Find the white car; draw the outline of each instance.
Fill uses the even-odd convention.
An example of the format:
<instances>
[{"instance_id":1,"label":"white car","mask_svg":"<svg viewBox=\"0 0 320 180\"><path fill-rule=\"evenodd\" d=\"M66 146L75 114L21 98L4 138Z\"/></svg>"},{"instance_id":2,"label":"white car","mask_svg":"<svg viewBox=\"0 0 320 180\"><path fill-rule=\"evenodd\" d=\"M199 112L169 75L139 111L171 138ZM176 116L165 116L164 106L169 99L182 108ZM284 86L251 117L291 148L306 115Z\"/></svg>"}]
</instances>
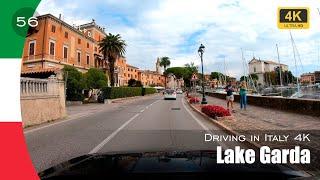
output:
<instances>
[{"instance_id":1,"label":"white car","mask_svg":"<svg viewBox=\"0 0 320 180\"><path fill-rule=\"evenodd\" d=\"M176 92L178 94L183 94L183 91L181 89L177 89Z\"/></svg>"},{"instance_id":2,"label":"white car","mask_svg":"<svg viewBox=\"0 0 320 180\"><path fill-rule=\"evenodd\" d=\"M164 98L165 100L169 99L176 100L176 94L175 90L171 89L168 89L164 91Z\"/></svg>"}]
</instances>

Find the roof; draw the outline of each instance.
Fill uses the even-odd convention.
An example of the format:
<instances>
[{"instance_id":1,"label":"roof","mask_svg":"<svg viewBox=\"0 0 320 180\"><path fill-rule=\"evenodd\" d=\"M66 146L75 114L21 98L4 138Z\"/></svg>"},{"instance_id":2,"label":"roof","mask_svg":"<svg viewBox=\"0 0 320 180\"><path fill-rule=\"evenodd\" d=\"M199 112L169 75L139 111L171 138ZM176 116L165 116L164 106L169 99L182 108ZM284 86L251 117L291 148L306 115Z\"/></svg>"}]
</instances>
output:
<instances>
[{"instance_id":1,"label":"roof","mask_svg":"<svg viewBox=\"0 0 320 180\"><path fill-rule=\"evenodd\" d=\"M279 65L279 64L284 66L288 66L286 64L278 63L274 61L268 60L264 60L253 58L249 63L250 65L253 61L262 62L266 64L274 64Z\"/></svg>"},{"instance_id":2,"label":"roof","mask_svg":"<svg viewBox=\"0 0 320 180\"><path fill-rule=\"evenodd\" d=\"M58 18L51 14L46 14L42 15L36 17L39 19L44 18L50 18L55 21L62 24L63 25L69 29L75 32L81 36L91 41L95 42L95 40L91 37L85 35L85 34L75 27L69 24L61 19Z\"/></svg>"},{"instance_id":3,"label":"roof","mask_svg":"<svg viewBox=\"0 0 320 180\"><path fill-rule=\"evenodd\" d=\"M32 69L24 70L20 73L23 75L30 74L47 73L56 73L61 70L58 68L46 68L44 69Z\"/></svg>"}]
</instances>

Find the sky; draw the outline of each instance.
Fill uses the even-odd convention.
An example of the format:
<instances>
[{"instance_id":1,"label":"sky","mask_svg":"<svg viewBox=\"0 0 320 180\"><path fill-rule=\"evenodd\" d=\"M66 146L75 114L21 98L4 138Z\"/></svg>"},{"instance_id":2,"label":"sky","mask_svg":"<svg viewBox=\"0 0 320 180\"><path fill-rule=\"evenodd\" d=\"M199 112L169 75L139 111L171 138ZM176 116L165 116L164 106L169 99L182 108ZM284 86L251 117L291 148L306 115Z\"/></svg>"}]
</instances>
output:
<instances>
[{"instance_id":1,"label":"sky","mask_svg":"<svg viewBox=\"0 0 320 180\"><path fill-rule=\"evenodd\" d=\"M168 56L171 60L171 67L182 66L187 63L193 62L199 66L201 62L197 50L201 43L205 45L204 62L204 73L219 71L238 78L245 73L241 50L243 51L245 62L249 62L254 57L264 60L272 60L277 61L277 55L276 44L278 44L281 63L288 64L289 68L295 75L320 70L319 50L320 42L320 1L316 0L269 0L265 1L255 0L139 0L79 0L75 1L67 0L42 0L36 11L40 14L51 13L57 17L61 14L64 21L72 25L77 25L87 23L94 19L98 25L105 27L107 33L120 34L127 43L126 56L128 63L143 69L155 69L155 62L157 57ZM280 30L277 26L277 7L291 7L310 7L310 30L291 30L300 57L295 64L289 30Z\"/></svg>"}]
</instances>

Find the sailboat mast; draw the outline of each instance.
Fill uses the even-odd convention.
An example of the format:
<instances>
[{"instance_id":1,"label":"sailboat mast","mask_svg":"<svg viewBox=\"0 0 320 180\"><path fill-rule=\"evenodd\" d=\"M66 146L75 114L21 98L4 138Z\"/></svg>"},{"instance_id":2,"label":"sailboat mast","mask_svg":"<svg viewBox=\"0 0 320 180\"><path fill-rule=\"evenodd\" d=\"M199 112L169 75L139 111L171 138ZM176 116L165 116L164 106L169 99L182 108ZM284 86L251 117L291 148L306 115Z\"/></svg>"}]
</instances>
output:
<instances>
[{"instance_id":1,"label":"sailboat mast","mask_svg":"<svg viewBox=\"0 0 320 180\"><path fill-rule=\"evenodd\" d=\"M297 64L296 60L296 56L294 43L294 39L293 39L291 31L290 30L290 35L293 51L295 63L295 69L297 76L296 80L297 82L297 92L298 98L300 93L300 88L298 76Z\"/></svg>"},{"instance_id":2,"label":"sailboat mast","mask_svg":"<svg viewBox=\"0 0 320 180\"><path fill-rule=\"evenodd\" d=\"M280 80L280 86L283 86L282 77L282 67L280 61L279 53L278 44L276 44L277 54L279 66L279 70Z\"/></svg>"}]
</instances>

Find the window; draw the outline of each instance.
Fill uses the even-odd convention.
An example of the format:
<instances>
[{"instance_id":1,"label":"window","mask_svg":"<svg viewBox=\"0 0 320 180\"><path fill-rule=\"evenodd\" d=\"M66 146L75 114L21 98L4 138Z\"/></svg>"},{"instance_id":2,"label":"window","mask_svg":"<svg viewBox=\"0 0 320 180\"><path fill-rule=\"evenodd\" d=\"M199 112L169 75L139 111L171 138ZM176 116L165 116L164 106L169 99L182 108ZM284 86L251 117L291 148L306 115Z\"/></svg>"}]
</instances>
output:
<instances>
[{"instance_id":1,"label":"window","mask_svg":"<svg viewBox=\"0 0 320 180\"><path fill-rule=\"evenodd\" d=\"M81 39L79 38L78 40L78 44L81 44Z\"/></svg>"},{"instance_id":2,"label":"window","mask_svg":"<svg viewBox=\"0 0 320 180\"><path fill-rule=\"evenodd\" d=\"M88 42L87 44L87 48L89 48L90 47Z\"/></svg>"},{"instance_id":3,"label":"window","mask_svg":"<svg viewBox=\"0 0 320 180\"><path fill-rule=\"evenodd\" d=\"M68 32L65 32L65 38L68 38Z\"/></svg>"},{"instance_id":4,"label":"window","mask_svg":"<svg viewBox=\"0 0 320 180\"><path fill-rule=\"evenodd\" d=\"M53 24L51 27L51 32L55 33L56 28Z\"/></svg>"},{"instance_id":5,"label":"window","mask_svg":"<svg viewBox=\"0 0 320 180\"><path fill-rule=\"evenodd\" d=\"M96 48L95 46L94 51L97 52L97 47Z\"/></svg>"},{"instance_id":6,"label":"window","mask_svg":"<svg viewBox=\"0 0 320 180\"><path fill-rule=\"evenodd\" d=\"M30 41L29 44L29 55L31 56L35 55L35 45L36 41L34 40L35 41Z\"/></svg>"},{"instance_id":7,"label":"window","mask_svg":"<svg viewBox=\"0 0 320 180\"><path fill-rule=\"evenodd\" d=\"M67 46L63 46L63 55L64 59L66 59L67 61L68 57L68 47Z\"/></svg>"},{"instance_id":8,"label":"window","mask_svg":"<svg viewBox=\"0 0 320 180\"><path fill-rule=\"evenodd\" d=\"M51 40L49 43L49 54L54 56L55 54L55 42Z\"/></svg>"},{"instance_id":9,"label":"window","mask_svg":"<svg viewBox=\"0 0 320 180\"><path fill-rule=\"evenodd\" d=\"M90 56L88 54L86 57L87 65L91 64L90 63Z\"/></svg>"},{"instance_id":10,"label":"window","mask_svg":"<svg viewBox=\"0 0 320 180\"><path fill-rule=\"evenodd\" d=\"M256 67L254 67L254 72L256 72Z\"/></svg>"},{"instance_id":11,"label":"window","mask_svg":"<svg viewBox=\"0 0 320 180\"><path fill-rule=\"evenodd\" d=\"M79 51L77 51L77 59L79 65L81 62L81 52Z\"/></svg>"}]
</instances>

